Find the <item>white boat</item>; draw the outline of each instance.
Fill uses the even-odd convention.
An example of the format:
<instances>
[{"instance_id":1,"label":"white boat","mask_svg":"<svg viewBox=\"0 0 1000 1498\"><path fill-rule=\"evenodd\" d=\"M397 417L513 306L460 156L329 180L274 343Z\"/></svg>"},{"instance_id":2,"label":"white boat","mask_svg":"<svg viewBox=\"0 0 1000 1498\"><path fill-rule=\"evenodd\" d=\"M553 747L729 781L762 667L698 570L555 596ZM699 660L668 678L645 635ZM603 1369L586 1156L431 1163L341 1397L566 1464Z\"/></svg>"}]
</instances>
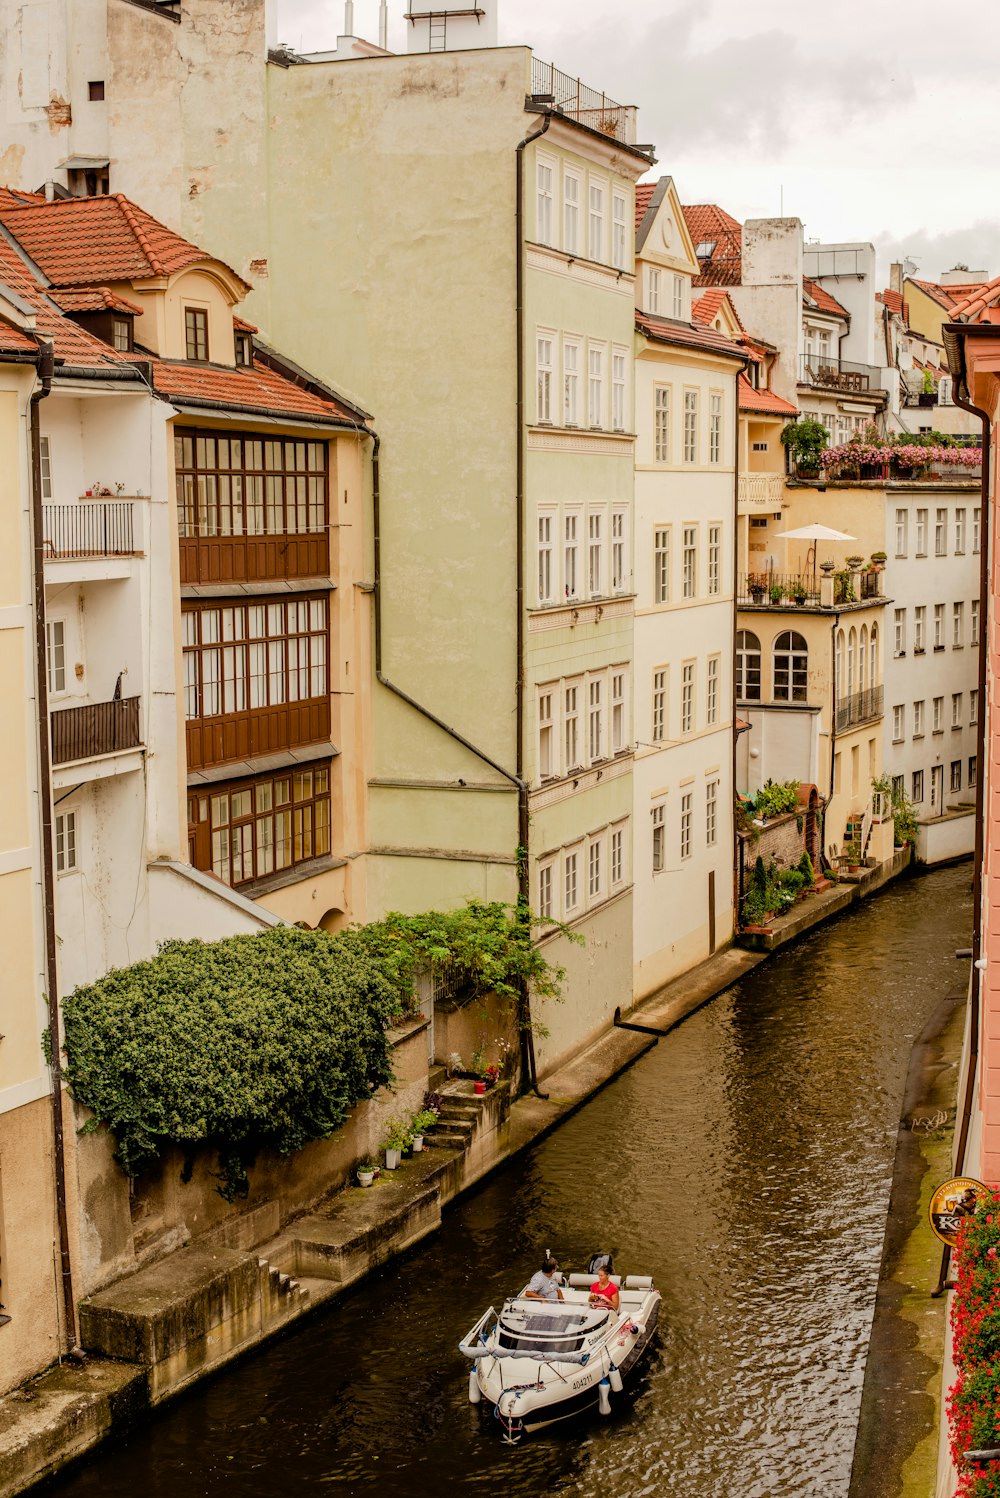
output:
<instances>
[{"instance_id":1,"label":"white boat","mask_svg":"<svg viewBox=\"0 0 1000 1498\"><path fill-rule=\"evenodd\" d=\"M525 1297L524 1291L506 1300L498 1313L492 1305L463 1338L458 1349L474 1363L469 1376L469 1400L492 1407L506 1441L513 1444L525 1434L579 1413L596 1404L603 1415L611 1412L611 1394L616 1394L650 1342L657 1324L661 1297L648 1276L610 1276L619 1291L619 1309L589 1303L594 1273L559 1276L563 1301L545 1301Z\"/></svg>"}]
</instances>

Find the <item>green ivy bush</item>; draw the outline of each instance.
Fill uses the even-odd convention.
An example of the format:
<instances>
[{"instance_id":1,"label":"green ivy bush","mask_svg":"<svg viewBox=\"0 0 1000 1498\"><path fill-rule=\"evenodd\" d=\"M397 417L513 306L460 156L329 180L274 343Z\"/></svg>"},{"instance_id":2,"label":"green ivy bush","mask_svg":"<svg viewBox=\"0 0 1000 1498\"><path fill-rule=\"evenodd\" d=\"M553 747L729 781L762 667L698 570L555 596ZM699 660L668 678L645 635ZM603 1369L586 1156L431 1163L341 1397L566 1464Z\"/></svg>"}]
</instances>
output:
<instances>
[{"instance_id":1,"label":"green ivy bush","mask_svg":"<svg viewBox=\"0 0 1000 1498\"><path fill-rule=\"evenodd\" d=\"M800 782L796 780L775 783L769 778L756 794L754 801L754 816L765 819L794 811L797 807Z\"/></svg>"}]
</instances>

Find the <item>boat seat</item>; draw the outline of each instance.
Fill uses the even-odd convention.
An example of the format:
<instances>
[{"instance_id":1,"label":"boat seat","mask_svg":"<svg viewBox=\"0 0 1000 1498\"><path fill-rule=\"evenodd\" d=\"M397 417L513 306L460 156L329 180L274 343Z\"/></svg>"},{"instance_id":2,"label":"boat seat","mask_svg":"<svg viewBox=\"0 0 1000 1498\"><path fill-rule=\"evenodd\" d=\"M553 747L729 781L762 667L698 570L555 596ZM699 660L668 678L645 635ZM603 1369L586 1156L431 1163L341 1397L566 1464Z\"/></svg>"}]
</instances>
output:
<instances>
[{"instance_id":1,"label":"boat seat","mask_svg":"<svg viewBox=\"0 0 1000 1498\"><path fill-rule=\"evenodd\" d=\"M595 1281L596 1276L591 1274L571 1273L568 1277L568 1283L570 1287L580 1289L588 1289ZM609 1279L617 1288L621 1289L621 1277L617 1275L610 1275Z\"/></svg>"},{"instance_id":2,"label":"boat seat","mask_svg":"<svg viewBox=\"0 0 1000 1498\"><path fill-rule=\"evenodd\" d=\"M629 1275L625 1278L624 1287L627 1290L648 1290L652 1288L652 1276Z\"/></svg>"}]
</instances>

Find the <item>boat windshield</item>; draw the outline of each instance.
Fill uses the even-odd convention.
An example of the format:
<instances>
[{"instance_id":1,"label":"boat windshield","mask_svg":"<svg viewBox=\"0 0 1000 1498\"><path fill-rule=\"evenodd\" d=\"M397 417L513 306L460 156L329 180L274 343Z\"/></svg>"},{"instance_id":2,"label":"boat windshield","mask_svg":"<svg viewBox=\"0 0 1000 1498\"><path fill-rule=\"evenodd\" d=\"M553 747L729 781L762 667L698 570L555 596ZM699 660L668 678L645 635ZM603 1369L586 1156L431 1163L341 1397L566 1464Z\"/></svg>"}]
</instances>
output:
<instances>
[{"instance_id":1,"label":"boat windshield","mask_svg":"<svg viewBox=\"0 0 1000 1498\"><path fill-rule=\"evenodd\" d=\"M498 1329L498 1342L501 1347L514 1351L546 1352L554 1354L579 1351L583 1345L585 1336L595 1330L607 1320L606 1314L596 1319L590 1314L518 1313L514 1316L501 1319Z\"/></svg>"}]
</instances>

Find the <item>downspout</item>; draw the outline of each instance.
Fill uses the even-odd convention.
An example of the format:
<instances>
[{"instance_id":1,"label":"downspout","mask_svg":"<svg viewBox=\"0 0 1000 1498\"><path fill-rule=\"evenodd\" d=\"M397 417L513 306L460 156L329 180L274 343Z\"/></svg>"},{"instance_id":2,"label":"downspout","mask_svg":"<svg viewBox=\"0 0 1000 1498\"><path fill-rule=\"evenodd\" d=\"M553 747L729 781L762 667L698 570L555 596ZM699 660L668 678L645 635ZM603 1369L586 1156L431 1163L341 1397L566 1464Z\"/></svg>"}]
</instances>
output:
<instances>
[{"instance_id":1,"label":"downspout","mask_svg":"<svg viewBox=\"0 0 1000 1498\"><path fill-rule=\"evenodd\" d=\"M820 862L820 870L827 861L826 820L827 810L833 799L835 784L835 748L837 736L837 721L838 683L836 667L836 636L839 623L839 612L836 612L832 621L831 636L831 680L833 684L830 735L829 793L822 811Z\"/></svg>"},{"instance_id":2,"label":"downspout","mask_svg":"<svg viewBox=\"0 0 1000 1498\"><path fill-rule=\"evenodd\" d=\"M953 399L955 404L982 421L982 439L980 562L980 631L978 669L979 718L977 740L977 770L973 883L973 927L970 986L969 1057L954 1166L960 1173L963 1168L978 1072L982 974L981 970L983 873L985 834L984 823L988 704L987 696L990 584L990 503L991 423L988 413L961 396L965 378L964 347L959 336L967 331L962 325L944 325L943 334L952 333L945 339L950 365L952 352L956 355L953 376ZM947 1244L943 1250L938 1284L931 1295L938 1297L946 1288L951 1251Z\"/></svg>"},{"instance_id":3,"label":"downspout","mask_svg":"<svg viewBox=\"0 0 1000 1498\"><path fill-rule=\"evenodd\" d=\"M733 844L733 895L735 902L735 926L739 927L742 907L744 878L744 844L735 825L735 810L737 791L737 750L738 746L736 672L733 668L731 690L732 732L731 773ZM734 528L732 548L733 566L733 603L731 661L735 667L736 653L736 637L738 632L739 556L739 516L740 434L739 385L740 375L748 369L750 361L745 358L741 367L734 372L735 446L734 473ZM747 560L748 573L750 569L748 553Z\"/></svg>"},{"instance_id":4,"label":"downspout","mask_svg":"<svg viewBox=\"0 0 1000 1498\"><path fill-rule=\"evenodd\" d=\"M40 385L30 396L31 491L37 711L42 880L44 913L45 975L48 1022L51 1047L53 1146L62 1297L67 1351L70 1357L84 1356L78 1345L67 1210L65 1147L60 1057L60 1013L57 982L51 770L47 671L42 492L41 479L39 403L50 394L54 367L54 355L52 342L43 342L36 359Z\"/></svg>"}]
</instances>

